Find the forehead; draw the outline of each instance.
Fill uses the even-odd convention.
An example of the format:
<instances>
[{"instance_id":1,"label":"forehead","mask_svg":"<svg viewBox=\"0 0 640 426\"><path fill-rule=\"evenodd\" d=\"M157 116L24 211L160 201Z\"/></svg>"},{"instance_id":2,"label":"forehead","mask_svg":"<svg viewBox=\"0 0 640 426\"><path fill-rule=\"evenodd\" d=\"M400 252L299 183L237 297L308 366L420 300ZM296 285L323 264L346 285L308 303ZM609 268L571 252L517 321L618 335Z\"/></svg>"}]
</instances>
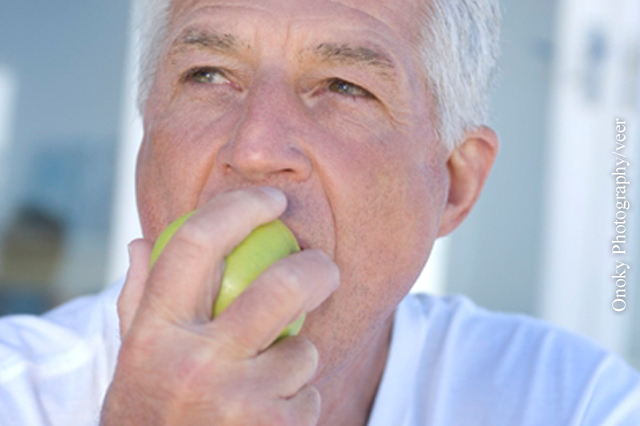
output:
<instances>
[{"instance_id":1,"label":"forehead","mask_svg":"<svg viewBox=\"0 0 640 426\"><path fill-rule=\"evenodd\" d=\"M373 38L394 37L405 42L411 47L417 47L420 40L420 25L424 14L426 0L172 0L170 27L175 31L187 25L189 21L202 20L216 21L216 15L227 18L259 15L293 29L325 29L330 31L328 36L342 28L355 32L359 30L370 33Z\"/></svg>"}]
</instances>

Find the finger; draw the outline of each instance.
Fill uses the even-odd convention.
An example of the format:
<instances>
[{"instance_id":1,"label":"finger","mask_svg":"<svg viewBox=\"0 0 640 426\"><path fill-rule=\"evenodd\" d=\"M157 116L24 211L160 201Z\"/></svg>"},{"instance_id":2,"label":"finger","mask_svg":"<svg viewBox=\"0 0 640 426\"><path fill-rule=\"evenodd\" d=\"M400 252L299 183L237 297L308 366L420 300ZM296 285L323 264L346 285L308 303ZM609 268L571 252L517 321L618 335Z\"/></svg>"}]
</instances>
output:
<instances>
[{"instance_id":1,"label":"finger","mask_svg":"<svg viewBox=\"0 0 640 426\"><path fill-rule=\"evenodd\" d=\"M129 245L129 251L130 265L124 285L118 299L117 306L120 323L120 336L124 336L129 329L137 311L144 292L146 282L149 274L148 265L152 249L152 245L150 241L142 239L135 239Z\"/></svg>"},{"instance_id":2,"label":"finger","mask_svg":"<svg viewBox=\"0 0 640 426\"><path fill-rule=\"evenodd\" d=\"M294 395L308 382L313 378L317 369L319 356L316 346L308 339L298 336L292 336L281 340L255 358L255 366L269 375L267 386L280 398L288 398Z\"/></svg>"},{"instance_id":3,"label":"finger","mask_svg":"<svg viewBox=\"0 0 640 426\"><path fill-rule=\"evenodd\" d=\"M277 218L286 209L286 199L283 193L273 188L249 188L243 190L228 192L219 195L203 206L191 216L173 236L166 246L150 273L148 289L143 300L141 309L150 309L168 319L179 322L190 322L196 320L203 323L210 320L214 298L217 293L222 272L222 261L254 228Z\"/></svg>"},{"instance_id":4,"label":"finger","mask_svg":"<svg viewBox=\"0 0 640 426\"><path fill-rule=\"evenodd\" d=\"M310 385L305 385L300 391L288 400L291 416L293 419L292 424L304 426L313 426L317 425L320 416L321 408L321 396L318 390L314 387Z\"/></svg>"},{"instance_id":5,"label":"finger","mask_svg":"<svg viewBox=\"0 0 640 426\"><path fill-rule=\"evenodd\" d=\"M339 271L336 265L324 252L317 250L307 250L293 254L275 263L266 270L208 326L215 334L220 333L240 352L239 356L253 356L269 346L279 335L286 326L301 315L314 309L322 303L339 286Z\"/></svg>"}]
</instances>

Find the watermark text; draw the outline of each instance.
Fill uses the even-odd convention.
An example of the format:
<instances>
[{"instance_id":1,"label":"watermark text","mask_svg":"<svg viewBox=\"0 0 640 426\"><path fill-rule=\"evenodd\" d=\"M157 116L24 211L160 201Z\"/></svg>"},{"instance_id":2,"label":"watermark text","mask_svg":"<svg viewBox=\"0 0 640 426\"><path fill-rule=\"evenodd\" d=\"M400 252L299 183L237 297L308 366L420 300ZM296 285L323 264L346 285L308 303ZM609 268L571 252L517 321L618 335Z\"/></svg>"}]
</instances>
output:
<instances>
[{"instance_id":1,"label":"watermark text","mask_svg":"<svg viewBox=\"0 0 640 426\"><path fill-rule=\"evenodd\" d=\"M627 236L627 213L630 207L630 203L627 198L627 194L631 183L628 179L628 169L631 165L625 156L626 132L627 129L626 122L616 118L616 125L615 148L612 152L615 156L615 170L612 174L615 180L616 192L615 233L611 245L612 255L617 256L625 256L626 254L628 241ZM628 271L630 267L626 262L615 259L615 273L612 277L615 283L616 287L615 299L612 303L612 308L617 312L621 312L625 310L626 306L626 287L628 279Z\"/></svg>"}]
</instances>

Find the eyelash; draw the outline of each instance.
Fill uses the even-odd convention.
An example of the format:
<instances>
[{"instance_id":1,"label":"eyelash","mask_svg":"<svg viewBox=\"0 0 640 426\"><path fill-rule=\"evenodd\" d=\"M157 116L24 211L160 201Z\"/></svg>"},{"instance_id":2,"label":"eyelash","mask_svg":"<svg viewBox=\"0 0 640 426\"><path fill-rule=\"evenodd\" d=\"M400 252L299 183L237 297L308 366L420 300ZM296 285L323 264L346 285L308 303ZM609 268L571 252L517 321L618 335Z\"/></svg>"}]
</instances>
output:
<instances>
[{"instance_id":1,"label":"eyelash","mask_svg":"<svg viewBox=\"0 0 640 426\"><path fill-rule=\"evenodd\" d=\"M365 89L360 86L344 80L336 78L327 81L326 90L344 96L353 100L364 99L375 99L375 96ZM215 74L220 76L228 81L224 72L217 68L213 67L198 67L190 70L186 72L182 80L187 83L200 84L209 84L214 82L198 81L193 80L200 74ZM360 92L357 94L343 92L350 89L353 91Z\"/></svg>"},{"instance_id":2,"label":"eyelash","mask_svg":"<svg viewBox=\"0 0 640 426\"><path fill-rule=\"evenodd\" d=\"M195 68L190 70L186 72L182 80L187 83L202 84L207 84L207 82L199 81L195 81L194 78L199 74L216 74L228 80L225 75L226 74L219 69L214 67L201 67Z\"/></svg>"},{"instance_id":3,"label":"eyelash","mask_svg":"<svg viewBox=\"0 0 640 426\"><path fill-rule=\"evenodd\" d=\"M365 89L360 86L344 80L340 79L331 79L326 89L335 93L339 93L354 100L359 99L375 99L375 96ZM337 86L341 86L344 89L345 84L360 94L347 93L336 91L340 88ZM332 90L333 86L336 90Z\"/></svg>"}]
</instances>

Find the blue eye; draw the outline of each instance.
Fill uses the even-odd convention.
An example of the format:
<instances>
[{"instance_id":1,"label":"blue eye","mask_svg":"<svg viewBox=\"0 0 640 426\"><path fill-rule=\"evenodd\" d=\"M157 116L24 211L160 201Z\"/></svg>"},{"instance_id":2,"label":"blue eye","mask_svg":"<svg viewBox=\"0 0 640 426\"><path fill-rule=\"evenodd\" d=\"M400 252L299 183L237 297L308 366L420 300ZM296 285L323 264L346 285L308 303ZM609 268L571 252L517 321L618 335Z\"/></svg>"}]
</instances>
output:
<instances>
[{"instance_id":1,"label":"blue eye","mask_svg":"<svg viewBox=\"0 0 640 426\"><path fill-rule=\"evenodd\" d=\"M190 72L187 75L186 80L192 82L202 84L224 84L230 81L225 77L221 71L215 68L201 68Z\"/></svg>"},{"instance_id":2,"label":"blue eye","mask_svg":"<svg viewBox=\"0 0 640 426\"><path fill-rule=\"evenodd\" d=\"M373 98L372 94L366 90L358 86L348 82L341 80L337 79L332 81L328 87L330 91L337 93L344 94L349 96L356 97Z\"/></svg>"}]
</instances>

